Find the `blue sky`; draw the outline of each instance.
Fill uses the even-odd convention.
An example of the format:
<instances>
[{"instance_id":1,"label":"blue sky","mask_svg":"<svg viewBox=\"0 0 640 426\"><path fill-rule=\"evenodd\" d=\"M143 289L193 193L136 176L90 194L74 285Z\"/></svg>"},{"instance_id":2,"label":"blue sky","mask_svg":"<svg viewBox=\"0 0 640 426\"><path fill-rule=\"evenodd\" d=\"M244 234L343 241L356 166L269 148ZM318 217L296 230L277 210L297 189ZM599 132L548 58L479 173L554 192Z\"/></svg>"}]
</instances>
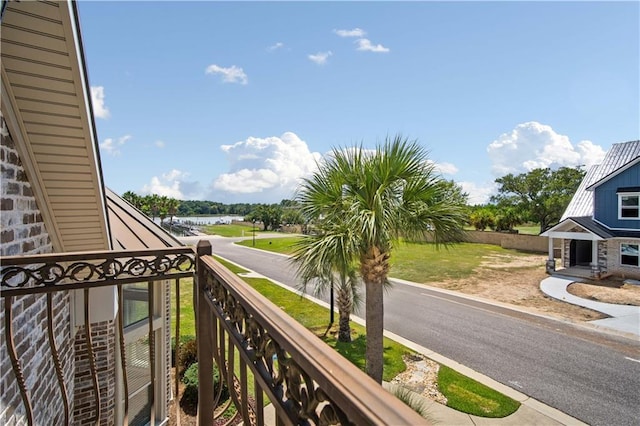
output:
<instances>
[{"instance_id":1,"label":"blue sky","mask_svg":"<svg viewBox=\"0 0 640 426\"><path fill-rule=\"evenodd\" d=\"M612 144L640 138L640 2L102 2L82 1L78 7L93 99L105 184L117 192L157 193L183 199L204 199L223 202L276 202L293 196L300 178L312 173L316 163L334 147L346 147L361 143L368 148L397 132L424 145L444 177L462 184L473 203L484 203L495 190L494 180L504 174L525 172L533 168L596 164Z\"/></svg>"}]
</instances>

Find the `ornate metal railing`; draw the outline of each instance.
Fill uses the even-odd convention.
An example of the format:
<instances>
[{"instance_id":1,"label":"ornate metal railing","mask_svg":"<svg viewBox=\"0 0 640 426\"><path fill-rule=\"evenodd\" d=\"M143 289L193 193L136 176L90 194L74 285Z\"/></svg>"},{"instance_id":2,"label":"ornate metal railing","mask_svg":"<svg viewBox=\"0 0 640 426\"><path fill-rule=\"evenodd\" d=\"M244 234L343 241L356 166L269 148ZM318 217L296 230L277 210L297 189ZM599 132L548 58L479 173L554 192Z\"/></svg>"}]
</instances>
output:
<instances>
[{"instance_id":1,"label":"ornate metal railing","mask_svg":"<svg viewBox=\"0 0 640 426\"><path fill-rule=\"evenodd\" d=\"M18 386L28 424L32 425L36 423L33 403L31 399L32 392L28 388L23 365L28 360L22 360L16 349L19 342L15 343L14 320L14 299L27 295L45 295L47 304L46 311L46 330L59 390L59 399L62 403L64 424L73 423L66 383L68 378L64 377L60 349L56 343L53 300L54 294L70 290L81 290L85 301L83 312L84 335L93 393L93 413L88 423L97 424L105 421L101 412L101 405L91 315L90 291L99 287L116 286L119 309L117 313L118 341L124 392L124 403L123 422L127 423L129 398L127 374L127 359L125 351L123 310L124 300L123 286L127 284L146 283L147 310L149 356L151 412L153 416L156 398L154 379L156 375L155 361L154 316L155 305L154 287L167 280L175 280L177 287L181 278L194 277L196 261L194 251L187 247L119 252L110 251L81 253L60 255L56 254L4 257L0 259L0 295L4 302L4 336L10 361Z\"/></svg>"},{"instance_id":2,"label":"ornate metal railing","mask_svg":"<svg viewBox=\"0 0 640 426\"><path fill-rule=\"evenodd\" d=\"M47 299L47 333L64 413L64 424L77 423L71 412L60 355L56 342L52 297L57 291L82 290L86 302L92 289L104 286L117 286L120 309L117 314L118 346L124 392L124 407L120 421L128 423L127 355L125 351L123 309L123 285L134 283L148 283L148 325L149 365L151 376L151 423L154 423L155 385L155 345L153 319L154 288L162 281L175 280L177 301L175 347L179 352L180 332L180 279L193 277L195 284L199 378L198 420L200 425L210 425L234 403L237 413L227 422L257 425L270 424L263 408L271 402L276 424L422 424L426 421L385 390L328 346L212 258L210 243L202 241L196 252L189 248L117 252L99 252L57 255L6 257L0 259L0 296L4 301L4 321L6 346L21 396L27 422L34 425L38 402L31 400L33 393L25 381L24 361L16 349L13 308L14 298L29 294L43 294ZM98 378L91 324L91 303L84 303L84 333L94 397L92 424L106 423L100 409ZM215 390L212 377L215 363L222 379ZM227 386L230 396L228 402L221 404L223 386ZM179 424L179 405L176 400L175 406ZM173 384L178 395L177 379Z\"/></svg>"},{"instance_id":3,"label":"ornate metal railing","mask_svg":"<svg viewBox=\"0 0 640 426\"><path fill-rule=\"evenodd\" d=\"M275 409L276 424L339 424L408 425L427 424L426 420L381 387L365 374L235 275L210 257L211 245L203 240L198 246L198 286L197 305L199 354L212 353L212 358L199 357L199 419L201 425L210 425L215 418L216 393L208 392L212 387L212 370L214 362L230 385L231 395L245 424L264 425L263 391ZM249 396L247 383L252 376L255 393Z\"/></svg>"}]
</instances>

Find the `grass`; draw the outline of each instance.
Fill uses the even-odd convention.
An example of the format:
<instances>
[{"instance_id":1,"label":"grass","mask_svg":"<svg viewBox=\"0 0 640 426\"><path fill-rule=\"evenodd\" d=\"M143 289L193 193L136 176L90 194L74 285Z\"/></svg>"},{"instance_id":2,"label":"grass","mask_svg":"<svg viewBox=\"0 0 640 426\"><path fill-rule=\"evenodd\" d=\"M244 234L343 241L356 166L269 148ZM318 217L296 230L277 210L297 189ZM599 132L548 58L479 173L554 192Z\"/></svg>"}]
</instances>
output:
<instances>
[{"instance_id":1,"label":"grass","mask_svg":"<svg viewBox=\"0 0 640 426\"><path fill-rule=\"evenodd\" d=\"M238 242L236 244L248 247L255 247L255 248L284 254L293 254L293 244L301 238L299 237L278 237L276 238L263 238L255 240L255 246L253 240L249 239Z\"/></svg>"},{"instance_id":2,"label":"grass","mask_svg":"<svg viewBox=\"0 0 640 426\"><path fill-rule=\"evenodd\" d=\"M392 251L391 262L392 267L390 273L392 277L399 278L420 283L426 283L434 281L442 281L450 279L459 279L469 277L478 266L484 261L487 256L506 255L527 255L525 253L510 249L505 249L499 246L487 244L467 243L461 243L450 246L437 248L434 244L426 243L406 243L398 246Z\"/></svg>"},{"instance_id":3,"label":"grass","mask_svg":"<svg viewBox=\"0 0 640 426\"><path fill-rule=\"evenodd\" d=\"M226 224L208 225L201 228L202 232L212 235L219 235L225 237L251 237L254 229L253 225L249 225L234 223L230 224ZM259 232L257 226L254 231Z\"/></svg>"},{"instance_id":4,"label":"grass","mask_svg":"<svg viewBox=\"0 0 640 426\"><path fill-rule=\"evenodd\" d=\"M438 384L439 390L448 398L447 406L466 413L483 417L498 418L505 417L515 412L519 408L520 403L490 388L485 386L474 380L465 376L446 366L440 366L438 377Z\"/></svg>"},{"instance_id":5,"label":"grass","mask_svg":"<svg viewBox=\"0 0 640 426\"><path fill-rule=\"evenodd\" d=\"M392 268L390 274L393 277L421 283L466 278L473 274L475 269L489 256L504 255L519 255L526 256L527 254L516 250L506 249L496 245L472 243L460 243L446 247L442 246L438 248L432 243L402 243L393 249L391 259ZM293 246L301 237L285 237L281 238L256 240L256 248L283 254L291 254ZM246 240L236 243L246 246L252 246L252 240Z\"/></svg>"},{"instance_id":6,"label":"grass","mask_svg":"<svg viewBox=\"0 0 640 426\"><path fill-rule=\"evenodd\" d=\"M195 336L195 317L193 303L193 278L180 279L180 336ZM175 283L171 282L171 333L172 339L175 335L176 315L176 296Z\"/></svg>"},{"instance_id":7,"label":"grass","mask_svg":"<svg viewBox=\"0 0 640 426\"><path fill-rule=\"evenodd\" d=\"M329 310L292 292L274 284L269 280L261 278L248 278L244 280L255 289L283 310L306 328L313 332L326 343L362 370L364 370L366 342L365 328L355 323L351 323L352 335L352 342L348 343L338 342L333 334L338 331L335 323L333 329L323 337L329 321ZM388 381L406 369L402 356L411 351L407 348L391 339L384 338L384 359L383 380Z\"/></svg>"},{"instance_id":8,"label":"grass","mask_svg":"<svg viewBox=\"0 0 640 426\"><path fill-rule=\"evenodd\" d=\"M515 229L518 230L520 234L533 235L539 235L540 231L540 226L536 224L532 225L526 224L528 225L524 225L516 226Z\"/></svg>"},{"instance_id":9,"label":"grass","mask_svg":"<svg viewBox=\"0 0 640 426\"><path fill-rule=\"evenodd\" d=\"M338 342L334 335L337 331L337 324L323 337L329 321L329 310L306 299L263 278L244 278L246 282L305 327L313 332L326 343L364 372L365 366L366 336L366 328L351 322L352 342L348 343ZM485 417L504 417L514 412L519 407L519 403L445 366L440 366L438 381L441 392L447 396L449 406L459 411ZM412 351L389 338L384 338L384 361L383 380L389 381L407 368L403 360L403 355ZM191 279L183 279L180 284L181 320L181 336L195 335L195 323L193 307L193 283ZM171 296L172 303L171 308L172 317L171 324L172 337L175 333L175 286L172 285ZM215 258L234 273L248 272L242 268L217 257Z\"/></svg>"}]
</instances>

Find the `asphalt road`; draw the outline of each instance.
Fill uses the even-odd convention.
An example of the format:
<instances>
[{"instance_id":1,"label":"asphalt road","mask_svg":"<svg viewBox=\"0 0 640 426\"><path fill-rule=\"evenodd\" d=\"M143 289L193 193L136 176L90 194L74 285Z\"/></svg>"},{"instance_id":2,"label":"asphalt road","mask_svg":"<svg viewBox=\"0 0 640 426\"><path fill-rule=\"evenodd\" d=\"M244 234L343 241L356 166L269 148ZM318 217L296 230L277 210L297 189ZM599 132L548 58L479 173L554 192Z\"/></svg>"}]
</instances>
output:
<instances>
[{"instance_id":1,"label":"asphalt road","mask_svg":"<svg viewBox=\"0 0 640 426\"><path fill-rule=\"evenodd\" d=\"M581 326L529 314L416 286L396 283L385 295L385 329L454 360L584 422L595 425L640 425L640 342L614 334L609 334ZM212 242L214 253L287 285L296 285L294 269L286 257L266 252L248 249L231 243L237 239L214 238ZM359 312L359 317L364 317L364 312Z\"/></svg>"}]
</instances>

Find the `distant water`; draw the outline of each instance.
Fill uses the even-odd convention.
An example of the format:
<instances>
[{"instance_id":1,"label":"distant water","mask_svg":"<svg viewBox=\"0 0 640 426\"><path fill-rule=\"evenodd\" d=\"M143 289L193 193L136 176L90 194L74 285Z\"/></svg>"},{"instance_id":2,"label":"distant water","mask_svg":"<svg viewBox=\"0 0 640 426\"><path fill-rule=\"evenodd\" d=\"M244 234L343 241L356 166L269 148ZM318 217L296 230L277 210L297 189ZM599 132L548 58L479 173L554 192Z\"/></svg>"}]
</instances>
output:
<instances>
[{"instance_id":1,"label":"distant water","mask_svg":"<svg viewBox=\"0 0 640 426\"><path fill-rule=\"evenodd\" d=\"M242 221L244 216L232 215L215 215L211 216L189 216L183 217L173 216L173 222L188 225L198 226L201 225L228 224L232 223L234 221ZM155 222L159 224L161 219L157 218L156 217ZM166 224L169 220L167 217L165 221Z\"/></svg>"}]
</instances>

